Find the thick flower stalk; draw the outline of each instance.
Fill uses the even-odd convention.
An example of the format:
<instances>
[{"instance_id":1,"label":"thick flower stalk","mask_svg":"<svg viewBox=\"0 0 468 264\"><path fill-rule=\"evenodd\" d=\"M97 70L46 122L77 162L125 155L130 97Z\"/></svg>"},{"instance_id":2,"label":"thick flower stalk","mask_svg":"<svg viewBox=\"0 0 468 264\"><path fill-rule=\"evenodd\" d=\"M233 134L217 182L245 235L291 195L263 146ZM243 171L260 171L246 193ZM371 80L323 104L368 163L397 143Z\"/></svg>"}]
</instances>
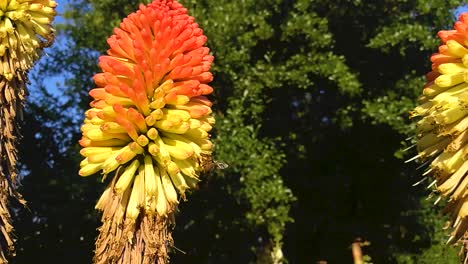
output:
<instances>
[{"instance_id":1,"label":"thick flower stalk","mask_svg":"<svg viewBox=\"0 0 468 264\"><path fill-rule=\"evenodd\" d=\"M211 115L211 103L206 96L214 91L208 84L213 78L209 71L213 58L204 45L207 39L194 20L178 2L169 0L156 0L147 6L141 5L138 11L126 17L108 40L110 48L105 56L99 57L99 65L103 71L93 76L97 87L89 93L94 100L90 103L91 108L86 111L80 143L82 147L81 153L85 158L81 163L80 176L86 176L101 172L104 178L113 175L108 186L97 203L96 208L103 211L101 231L96 243L94 263L166 263L168 259L167 252L172 241L168 227L171 223L180 198L185 199L186 191L196 187L201 172L210 161L212 146L209 133L215 120Z\"/></svg>"},{"instance_id":2,"label":"thick flower stalk","mask_svg":"<svg viewBox=\"0 0 468 264\"><path fill-rule=\"evenodd\" d=\"M468 223L468 141L468 13L463 13L454 26L454 30L445 30L438 33L442 43L439 48L439 52L431 56L432 71L427 74L427 82L423 90L423 94L420 98L420 105L415 108L411 115L417 119L417 140L416 144L419 154L412 159L420 158L428 164L428 170L422 175L430 176L432 180L430 186L434 186L435 192L440 196L438 200L444 197L449 201L444 211L450 216L451 233L449 242L457 242L467 237Z\"/></svg>"},{"instance_id":3,"label":"thick flower stalk","mask_svg":"<svg viewBox=\"0 0 468 264\"><path fill-rule=\"evenodd\" d=\"M15 144L19 134L17 119L22 113L22 105L27 94L26 85L26 80L27 71L32 67L34 62L39 58L42 48L51 44L54 36L54 32L51 23L55 15L56 2L52 0L0 0L0 129L0 229L4 238L0 243L0 263L6 263L5 255L6 249L13 251L13 240L10 235L12 228L8 206L8 197L14 197L24 204L24 202L16 191L17 177L16 167L17 153Z\"/></svg>"}]
</instances>

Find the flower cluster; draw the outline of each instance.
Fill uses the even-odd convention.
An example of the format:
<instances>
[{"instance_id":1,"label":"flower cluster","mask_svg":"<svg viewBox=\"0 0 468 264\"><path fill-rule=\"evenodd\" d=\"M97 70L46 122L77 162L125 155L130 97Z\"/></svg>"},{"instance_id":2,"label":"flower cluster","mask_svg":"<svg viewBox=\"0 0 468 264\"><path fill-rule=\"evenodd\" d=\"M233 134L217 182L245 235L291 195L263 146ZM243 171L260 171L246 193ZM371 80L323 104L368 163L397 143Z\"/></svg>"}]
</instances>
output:
<instances>
[{"instance_id":1,"label":"flower cluster","mask_svg":"<svg viewBox=\"0 0 468 264\"><path fill-rule=\"evenodd\" d=\"M48 45L52 42L54 32L51 23L56 14L55 9L57 3L53 0L2 0L0 3L0 55L3 59L0 63L0 74L10 81L17 70L26 71L30 69L39 56L40 49Z\"/></svg>"},{"instance_id":2,"label":"flower cluster","mask_svg":"<svg viewBox=\"0 0 468 264\"><path fill-rule=\"evenodd\" d=\"M447 197L449 202L445 210L451 217L451 223L453 231L449 241L457 241L464 235L468 228L468 161L467 157L468 151L468 93L468 13L463 13L454 26L454 30L445 30L438 33L442 43L439 48L439 52L431 56L432 71L427 74L427 82L423 90L423 94L420 98L420 104L411 113L412 117L417 117L417 140L416 144L419 154L412 159L420 158L427 161L429 168L423 175L431 175L433 179L431 185L435 186L435 191L442 197Z\"/></svg>"},{"instance_id":3,"label":"flower cluster","mask_svg":"<svg viewBox=\"0 0 468 264\"><path fill-rule=\"evenodd\" d=\"M16 167L17 159L16 139L18 138L19 131L16 118L21 117L23 103L27 94L26 84L27 80L27 72L39 57L43 47L50 45L54 37L54 30L51 25L55 15L56 2L52 0L0 0L0 126L1 130L0 135L0 187L0 227L4 239L0 243L0 263L6 263L4 244L11 253L14 249L14 242L10 235L13 229L9 206L9 199L13 197L22 204L26 203L16 189L17 181L17 171Z\"/></svg>"},{"instance_id":4,"label":"flower cluster","mask_svg":"<svg viewBox=\"0 0 468 264\"><path fill-rule=\"evenodd\" d=\"M108 40L109 47L108 55L99 57L99 65L103 72L95 75L94 80L97 86L88 93L95 99L91 103L82 127L81 153L85 158L81 163L80 176L87 176L101 171L105 175L115 171L115 178L109 188L103 194L95 207L104 211L112 195L121 195L123 203L120 212L113 213L113 221L119 223L128 223L135 222L141 212L166 216L173 211L178 202L177 190L183 199L187 189L194 188L199 180L199 174L203 169L203 163L211 154L212 144L208 136L215 119L211 115L211 103L206 96L214 91L208 84L213 78L209 70L214 57L209 54L209 49L203 46L207 39L192 17L187 15L187 10L175 1L157 0L147 6L141 5L139 10L126 17Z\"/></svg>"}]
</instances>

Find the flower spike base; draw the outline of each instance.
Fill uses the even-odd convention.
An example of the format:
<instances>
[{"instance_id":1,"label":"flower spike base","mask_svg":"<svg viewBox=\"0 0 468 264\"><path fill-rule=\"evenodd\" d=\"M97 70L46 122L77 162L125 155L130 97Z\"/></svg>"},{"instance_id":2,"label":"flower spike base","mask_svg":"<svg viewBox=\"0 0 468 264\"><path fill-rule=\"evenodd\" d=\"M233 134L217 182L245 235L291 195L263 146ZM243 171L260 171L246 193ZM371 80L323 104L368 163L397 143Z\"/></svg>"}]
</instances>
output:
<instances>
[{"instance_id":1,"label":"flower spike base","mask_svg":"<svg viewBox=\"0 0 468 264\"><path fill-rule=\"evenodd\" d=\"M423 175L430 177L435 193L439 196L438 201L442 198L446 198L448 202L444 212L450 216L449 228L451 232L448 242L462 242L466 245L468 225L468 124L468 13L463 13L454 26L454 30L443 30L438 33L442 43L439 48L439 52L431 56L432 71L427 74L427 82L423 90L423 94L419 99L420 104L410 114L416 119L417 133L416 145L419 153L414 159L420 159L430 164Z\"/></svg>"},{"instance_id":2,"label":"flower spike base","mask_svg":"<svg viewBox=\"0 0 468 264\"><path fill-rule=\"evenodd\" d=\"M100 209L103 211L102 220L103 225L99 228L100 234L96 242L95 259L95 263L168 263L168 247L173 245L173 241L169 230L174 221L171 213L171 218L165 217L160 217L156 214L148 214L142 211L139 221L139 225L126 225L123 229L121 224L111 220L121 217L114 214L123 214L125 208L123 207L128 197L117 195L111 191L115 186L115 182L116 176L106 191L109 196L107 202Z\"/></svg>"},{"instance_id":3,"label":"flower spike base","mask_svg":"<svg viewBox=\"0 0 468 264\"><path fill-rule=\"evenodd\" d=\"M94 263L166 263L172 240L168 227L174 222L174 213L181 198L185 200L186 191L196 188L200 174L211 159L212 144L209 133L214 122L211 112L211 103L206 96L214 91L208 84L213 78L209 71L213 58L205 44L206 36L179 2L168 0L156 0L147 6L141 5L138 11L126 17L108 40L110 48L105 56L100 57L99 62L102 72L93 76L97 87L91 90L90 94L94 99L90 104L91 108L86 113L82 128L81 153L85 158L81 163L80 176L88 176L102 171L103 179L112 174L109 184L95 207L103 212L100 234L96 243Z\"/></svg>"},{"instance_id":4,"label":"flower spike base","mask_svg":"<svg viewBox=\"0 0 468 264\"><path fill-rule=\"evenodd\" d=\"M51 26L55 13L56 2L52 0L0 0L0 126L1 130L0 135L0 230L4 238L0 240L0 263L7 263L5 256L7 250L12 253L14 249L14 240L11 235L13 229L9 207L9 197L16 198L20 203L25 204L20 194L16 191L17 183L17 173L16 169L17 157L16 142L19 135L19 128L16 119L21 118L23 103L27 94L26 85L26 78L27 72L39 57L42 49L51 44L54 37L54 31Z\"/></svg>"}]
</instances>

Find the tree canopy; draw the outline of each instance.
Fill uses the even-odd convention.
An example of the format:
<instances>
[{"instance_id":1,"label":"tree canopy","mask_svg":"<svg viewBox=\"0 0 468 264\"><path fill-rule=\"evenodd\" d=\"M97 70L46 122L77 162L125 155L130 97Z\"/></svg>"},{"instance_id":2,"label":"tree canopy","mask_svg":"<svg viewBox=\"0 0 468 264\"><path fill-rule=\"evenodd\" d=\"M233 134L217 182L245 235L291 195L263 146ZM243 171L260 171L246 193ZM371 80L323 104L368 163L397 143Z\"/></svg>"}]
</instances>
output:
<instances>
[{"instance_id":1,"label":"tree canopy","mask_svg":"<svg viewBox=\"0 0 468 264\"><path fill-rule=\"evenodd\" d=\"M449 28L454 20L453 12L460 1L435 0L323 1L298 0L233 1L183 0L183 4L208 36L208 46L214 56L214 108L217 121L214 135L216 160L229 166L204 176L198 191L188 196L188 202L181 204L174 231L175 248L171 258L172 263L254 263L265 248L280 243L288 263L310 263L321 260L331 263L348 263L352 260L350 246L357 238L371 243L362 249L376 263L458 263L455 249L444 245L443 217L426 197L429 192L424 187L411 185L420 179L416 164L404 164L405 149L411 144L406 138L414 133L407 114L414 106L424 83L424 74L430 70L429 57L439 42L436 36L437 30ZM97 70L97 58L107 50L106 39L122 18L136 9L140 1L106 0L73 0L64 7L64 22L58 25L57 43L48 50L37 70L30 76L32 93L26 111L21 149L22 193L29 204L27 209L19 210L16 223L19 250L13 263L27 263L39 259L48 263L90 263L98 221L94 205L104 187L95 177L81 178L77 175L79 162L77 141L80 135L79 126L90 99L87 92L94 87L91 77ZM59 78L58 92L47 91L48 78Z\"/></svg>"}]
</instances>

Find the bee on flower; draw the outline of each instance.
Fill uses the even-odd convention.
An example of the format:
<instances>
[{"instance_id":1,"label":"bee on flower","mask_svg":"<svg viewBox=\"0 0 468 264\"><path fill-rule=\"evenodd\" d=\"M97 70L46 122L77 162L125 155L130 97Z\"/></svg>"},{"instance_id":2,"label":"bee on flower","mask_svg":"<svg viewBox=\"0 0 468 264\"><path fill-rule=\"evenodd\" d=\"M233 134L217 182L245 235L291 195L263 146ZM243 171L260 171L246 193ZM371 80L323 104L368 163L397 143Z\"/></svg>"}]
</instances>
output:
<instances>
[{"instance_id":1,"label":"bee on flower","mask_svg":"<svg viewBox=\"0 0 468 264\"><path fill-rule=\"evenodd\" d=\"M152 230L164 230L171 219L180 199L185 199L186 191L195 188L205 167L204 162L211 154L213 146L209 134L215 121L211 109L212 104L207 97L214 90L208 84L213 78L210 69L213 57L205 45L207 38L182 5L175 1L165 0L156 0L146 6L140 5L139 10L126 17L107 42L110 47L107 54L99 58L99 65L102 71L94 76L96 87L89 92L93 100L85 114L80 145L84 148L79 152L84 156L79 174L85 177L100 172L106 177L113 175L109 185L97 203L96 208L103 211L101 233L96 244L96 263L105 263L114 258L119 263L130 263L125 261L136 254L143 259L165 263L167 257L163 253L167 250L163 245L171 241L170 234L157 232L161 237L146 232ZM151 243L155 239L160 243Z\"/></svg>"}]
</instances>

